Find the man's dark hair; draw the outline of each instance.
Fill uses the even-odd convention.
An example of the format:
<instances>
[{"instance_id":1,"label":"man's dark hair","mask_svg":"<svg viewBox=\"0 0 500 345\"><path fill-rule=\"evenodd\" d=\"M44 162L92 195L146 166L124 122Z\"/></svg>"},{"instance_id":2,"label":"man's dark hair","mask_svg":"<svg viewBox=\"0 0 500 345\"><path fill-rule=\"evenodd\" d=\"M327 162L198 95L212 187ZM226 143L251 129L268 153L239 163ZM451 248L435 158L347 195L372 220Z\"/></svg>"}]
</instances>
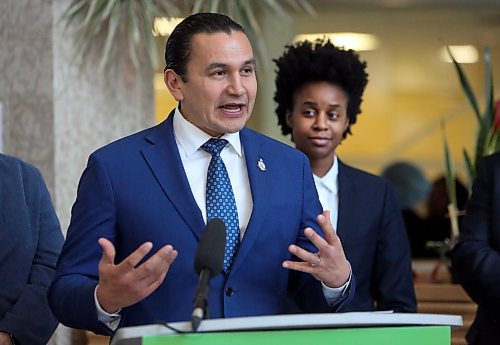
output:
<instances>
[{"instance_id":1,"label":"man's dark hair","mask_svg":"<svg viewBox=\"0 0 500 345\"><path fill-rule=\"evenodd\" d=\"M351 133L350 128L356 122L357 116L361 112L360 107L363 92L368 81L368 75L365 71L366 67L366 62L360 60L358 55L353 51L334 46L329 40L319 39L314 42L304 41L286 47L283 55L277 59L273 60L277 64L276 88L274 99L278 105L275 111L278 117L278 123L284 136L293 132L286 122L286 113L292 111L295 93L306 84L317 82L328 82L342 88L346 93L348 98L347 115L349 124L343 135L344 138Z\"/></svg>"},{"instance_id":2,"label":"man's dark hair","mask_svg":"<svg viewBox=\"0 0 500 345\"><path fill-rule=\"evenodd\" d=\"M165 49L165 59L166 65L165 69L172 69L186 81L187 79L187 65L191 50L192 37L196 34L201 33L216 33L223 32L229 34L233 31L245 32L244 28L226 15L215 13L197 13L187 17L183 21L178 24L168 38Z\"/></svg>"}]
</instances>

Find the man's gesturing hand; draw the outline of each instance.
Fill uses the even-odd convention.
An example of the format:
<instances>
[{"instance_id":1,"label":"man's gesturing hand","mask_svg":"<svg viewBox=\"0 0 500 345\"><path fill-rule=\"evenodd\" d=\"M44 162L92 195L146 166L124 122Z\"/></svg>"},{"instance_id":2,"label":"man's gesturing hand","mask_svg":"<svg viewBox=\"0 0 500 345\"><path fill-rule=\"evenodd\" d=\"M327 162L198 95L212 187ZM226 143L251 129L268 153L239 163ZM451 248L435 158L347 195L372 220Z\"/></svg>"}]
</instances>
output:
<instances>
[{"instance_id":1,"label":"man's gesturing hand","mask_svg":"<svg viewBox=\"0 0 500 345\"><path fill-rule=\"evenodd\" d=\"M109 313L113 313L123 308L134 304L142 300L154 292L163 281L168 271L170 266L177 256L177 252L171 245L167 245L159 250L145 262L138 266L139 262L149 253L153 246L151 242L145 242L136 250L118 264L114 263L116 251L114 245L108 240L104 238L100 238L98 242L102 248L103 254L99 264L99 283L97 287L96 293L98 301L103 310Z\"/></svg>"},{"instance_id":2,"label":"man's gesturing hand","mask_svg":"<svg viewBox=\"0 0 500 345\"><path fill-rule=\"evenodd\" d=\"M334 230L330 220L330 211L325 211L317 217L317 221L325 235L324 239L311 228L307 228L303 231L313 244L318 248L318 252L312 253L294 245L289 245L289 252L303 260L302 262L290 261L283 261L283 267L286 268L309 273L329 287L334 288L340 287L346 283L349 278L350 272L350 266L346 258L339 238Z\"/></svg>"}]
</instances>

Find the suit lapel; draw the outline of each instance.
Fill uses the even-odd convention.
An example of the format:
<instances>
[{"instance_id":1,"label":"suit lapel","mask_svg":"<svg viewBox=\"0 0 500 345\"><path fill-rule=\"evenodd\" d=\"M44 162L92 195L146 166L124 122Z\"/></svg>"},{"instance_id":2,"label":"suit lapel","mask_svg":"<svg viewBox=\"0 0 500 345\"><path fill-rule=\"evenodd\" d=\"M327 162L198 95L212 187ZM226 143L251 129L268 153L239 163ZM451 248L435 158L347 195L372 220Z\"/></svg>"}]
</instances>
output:
<instances>
[{"instance_id":1,"label":"suit lapel","mask_svg":"<svg viewBox=\"0 0 500 345\"><path fill-rule=\"evenodd\" d=\"M338 172L339 194L337 230L337 234L342 238L349 235L349 230L352 226L351 221L357 217L352 213L356 211L356 192L354 188L354 183L349 182L353 177L350 173L348 168L338 159L339 168Z\"/></svg>"},{"instance_id":2,"label":"suit lapel","mask_svg":"<svg viewBox=\"0 0 500 345\"><path fill-rule=\"evenodd\" d=\"M240 138L244 151L247 168L250 187L252 195L253 207L252 213L243 239L231 271L234 272L241 264L247 254L251 251L252 247L263 228L263 223L268 209L269 201L270 182L272 172L270 168L271 159L261 146L263 143L258 143L259 137L246 128L240 132ZM258 165L260 160L266 165L265 170L262 164Z\"/></svg>"},{"instance_id":3,"label":"suit lapel","mask_svg":"<svg viewBox=\"0 0 500 345\"><path fill-rule=\"evenodd\" d=\"M189 226L195 237L199 240L203 231L205 226L200 209L197 205L190 188L179 154L173 131L173 111L166 120L161 124L153 128L146 138L149 144L141 151L146 161L166 195L174 206L183 219Z\"/></svg>"}]
</instances>

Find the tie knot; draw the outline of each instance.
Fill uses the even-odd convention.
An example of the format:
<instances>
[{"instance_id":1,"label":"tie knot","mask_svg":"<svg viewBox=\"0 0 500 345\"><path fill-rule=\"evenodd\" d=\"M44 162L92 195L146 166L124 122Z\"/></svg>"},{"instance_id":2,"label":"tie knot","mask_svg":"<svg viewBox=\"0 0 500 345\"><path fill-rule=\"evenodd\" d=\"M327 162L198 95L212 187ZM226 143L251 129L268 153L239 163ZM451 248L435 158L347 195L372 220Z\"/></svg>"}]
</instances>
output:
<instances>
[{"instance_id":1,"label":"tie knot","mask_svg":"<svg viewBox=\"0 0 500 345\"><path fill-rule=\"evenodd\" d=\"M201 146L202 149L207 152L213 156L215 155L219 155L222 150L228 143L228 141L224 139L219 139L211 138Z\"/></svg>"}]
</instances>

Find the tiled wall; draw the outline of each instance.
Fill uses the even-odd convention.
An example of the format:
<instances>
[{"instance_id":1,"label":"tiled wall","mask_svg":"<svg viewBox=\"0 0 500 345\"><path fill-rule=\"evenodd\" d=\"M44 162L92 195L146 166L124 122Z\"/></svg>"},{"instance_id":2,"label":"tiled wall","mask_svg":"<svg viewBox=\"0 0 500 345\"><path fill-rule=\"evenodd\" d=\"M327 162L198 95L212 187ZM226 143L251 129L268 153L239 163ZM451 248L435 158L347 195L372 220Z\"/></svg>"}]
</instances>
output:
<instances>
[{"instance_id":1,"label":"tiled wall","mask_svg":"<svg viewBox=\"0 0 500 345\"><path fill-rule=\"evenodd\" d=\"M73 28L65 29L65 23L59 18L70 1L64 0L31 1L27 0L1 0L0 5L0 100L3 104L3 142L4 152L35 164L42 171L51 192L64 233L69 223L70 210L75 198L78 181L85 166L89 154L97 148L121 137L152 125L154 121L152 71L145 63L139 72L121 50L113 54L111 67L102 71L98 69L98 54L90 53L83 65L78 64L73 57ZM116 40L125 42L121 34ZM120 49L128 49L122 43Z\"/></svg>"},{"instance_id":2,"label":"tiled wall","mask_svg":"<svg viewBox=\"0 0 500 345\"><path fill-rule=\"evenodd\" d=\"M53 86L52 13L52 1L4 0L0 4L0 100L3 104L3 148L5 153L16 156L37 166L42 172L51 191L55 188L53 119L54 120Z\"/></svg>"}]
</instances>

